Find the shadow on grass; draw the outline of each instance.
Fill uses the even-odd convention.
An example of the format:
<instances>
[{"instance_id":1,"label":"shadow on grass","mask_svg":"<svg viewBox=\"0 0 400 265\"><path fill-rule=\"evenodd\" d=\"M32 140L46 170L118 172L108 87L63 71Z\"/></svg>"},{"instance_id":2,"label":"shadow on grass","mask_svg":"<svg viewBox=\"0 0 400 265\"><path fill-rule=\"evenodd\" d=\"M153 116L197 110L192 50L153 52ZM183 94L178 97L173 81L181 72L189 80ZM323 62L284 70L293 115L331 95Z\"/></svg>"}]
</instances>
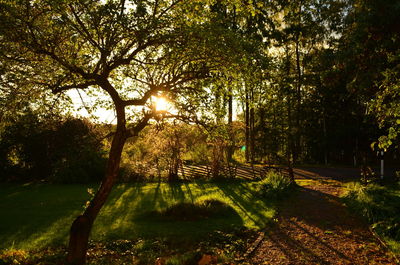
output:
<instances>
[{"instance_id":1,"label":"shadow on grass","mask_svg":"<svg viewBox=\"0 0 400 265\"><path fill-rule=\"evenodd\" d=\"M262 228L266 226L271 220L275 213L275 206L278 202L275 200L268 200L260 198L255 194L254 188L251 184L251 182L239 182L234 185L230 185L226 183L217 183L218 188L222 191L224 195L228 197L241 215L245 222L249 225L256 228Z\"/></svg>"},{"instance_id":2,"label":"shadow on grass","mask_svg":"<svg viewBox=\"0 0 400 265\"><path fill-rule=\"evenodd\" d=\"M87 191L88 186L80 185L54 185L40 184L24 185L8 184L1 187L0 206L0 248L14 248L31 249L47 245L60 244L64 244L71 224L75 217L83 210L83 206L89 198Z\"/></svg>"},{"instance_id":3,"label":"shadow on grass","mask_svg":"<svg viewBox=\"0 0 400 265\"><path fill-rule=\"evenodd\" d=\"M235 214L221 216L217 215L210 216L209 218L198 220L162 220L156 216L149 214L156 211L161 212L175 205L198 202L208 199L214 199L226 203L231 207L232 203L215 184L210 183L199 185L195 183L153 183L151 184L132 184L125 187L119 186L116 190L124 190L123 194L113 195L109 203L105 206L96 222L93 237L96 240L105 240L108 238L121 238L128 239L140 237L163 237L187 239L204 238L211 232L217 230L230 230L233 228L243 226L242 216L237 213L236 207L233 207Z\"/></svg>"},{"instance_id":4,"label":"shadow on grass","mask_svg":"<svg viewBox=\"0 0 400 265\"><path fill-rule=\"evenodd\" d=\"M242 182L224 183L160 183L138 183L122 184L115 186L107 202L101 211L94 225L91 238L97 241L116 239L152 238L157 237L170 238L180 240L200 240L215 230L227 231L244 226L254 228L262 227L273 217L275 210L273 202L266 202L258 198L252 187L251 183ZM0 249L8 248L29 249L39 248L51 245L65 244L70 226L75 217L82 211L85 203L90 197L87 191L88 185L54 185L46 184L25 186L13 184L0 188ZM216 214L205 219L193 220L161 220L145 213L164 210L179 203L196 203L211 199L220 201L229 206L232 210L229 215L220 215Z\"/></svg>"}]
</instances>

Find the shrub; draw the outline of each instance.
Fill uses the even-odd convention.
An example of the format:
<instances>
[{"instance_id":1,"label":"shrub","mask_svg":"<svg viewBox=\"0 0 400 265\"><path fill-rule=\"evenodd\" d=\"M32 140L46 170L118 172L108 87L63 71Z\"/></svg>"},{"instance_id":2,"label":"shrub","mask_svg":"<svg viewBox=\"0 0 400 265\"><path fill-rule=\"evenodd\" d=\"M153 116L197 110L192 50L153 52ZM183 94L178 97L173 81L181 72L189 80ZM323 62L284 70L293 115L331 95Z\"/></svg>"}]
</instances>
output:
<instances>
[{"instance_id":1,"label":"shrub","mask_svg":"<svg viewBox=\"0 0 400 265\"><path fill-rule=\"evenodd\" d=\"M365 217L375 230L381 235L400 241L400 194L398 190L374 184L363 185L360 183L350 183L347 187L347 192L345 193L343 198L346 204L360 214Z\"/></svg>"},{"instance_id":2,"label":"shrub","mask_svg":"<svg viewBox=\"0 0 400 265\"><path fill-rule=\"evenodd\" d=\"M224 216L237 215L236 211L230 206L223 202L213 199L212 199L194 203L186 202L182 202L171 206L164 210L160 212L153 212L152 214L159 218L167 220L182 221L193 221L205 219L213 217L219 217Z\"/></svg>"},{"instance_id":3,"label":"shrub","mask_svg":"<svg viewBox=\"0 0 400 265\"><path fill-rule=\"evenodd\" d=\"M55 182L86 182L100 179L104 173L105 160L103 156L103 144L99 139L98 134L94 129L93 125L88 121L70 117L52 116L43 118L32 112L20 117L15 121L7 125L0 136L0 165L3 169L0 177L4 180L29 181L34 180L49 180Z\"/></svg>"},{"instance_id":4,"label":"shrub","mask_svg":"<svg viewBox=\"0 0 400 265\"><path fill-rule=\"evenodd\" d=\"M275 171L268 171L264 179L258 182L259 186L260 184L259 191L261 195L261 196L271 198L280 198L285 195L295 187L295 183L292 182L288 176L286 176L279 172Z\"/></svg>"}]
</instances>

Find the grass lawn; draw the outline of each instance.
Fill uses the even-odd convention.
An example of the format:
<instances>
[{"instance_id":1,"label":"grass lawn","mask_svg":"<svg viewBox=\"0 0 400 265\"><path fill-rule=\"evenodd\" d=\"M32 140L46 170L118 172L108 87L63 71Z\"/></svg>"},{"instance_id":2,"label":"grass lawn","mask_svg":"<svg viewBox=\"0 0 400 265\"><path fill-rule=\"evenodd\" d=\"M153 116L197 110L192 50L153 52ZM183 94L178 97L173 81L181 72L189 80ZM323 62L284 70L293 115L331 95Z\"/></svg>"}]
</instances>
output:
<instances>
[{"instance_id":1,"label":"grass lawn","mask_svg":"<svg viewBox=\"0 0 400 265\"><path fill-rule=\"evenodd\" d=\"M400 183L390 185L382 186L374 184L363 185L359 183L349 183L347 186L347 192L343 198L346 204L361 215L365 217L367 221L371 224L373 229L384 239L391 250L398 255L400 254Z\"/></svg>"},{"instance_id":2,"label":"grass lawn","mask_svg":"<svg viewBox=\"0 0 400 265\"><path fill-rule=\"evenodd\" d=\"M275 202L262 199L256 195L257 186L250 182L219 183L148 183L118 184L114 189L108 201L98 216L93 229L91 239L98 241L103 241L119 239L153 238L157 237L180 241L202 240L210 232L217 230L227 230L237 227L260 228L265 226L275 214ZM71 224L74 219L83 209L86 202L90 197L88 189L95 189L96 185L76 185L30 184L20 185L14 184L1 184L0 189L0 249L17 249L30 250L53 245L62 245L67 243L68 233ZM234 210L228 215L211 217L207 219L190 221L163 220L155 217L154 212L163 210L175 204L183 202L199 202L210 199L215 199L226 203Z\"/></svg>"}]
</instances>

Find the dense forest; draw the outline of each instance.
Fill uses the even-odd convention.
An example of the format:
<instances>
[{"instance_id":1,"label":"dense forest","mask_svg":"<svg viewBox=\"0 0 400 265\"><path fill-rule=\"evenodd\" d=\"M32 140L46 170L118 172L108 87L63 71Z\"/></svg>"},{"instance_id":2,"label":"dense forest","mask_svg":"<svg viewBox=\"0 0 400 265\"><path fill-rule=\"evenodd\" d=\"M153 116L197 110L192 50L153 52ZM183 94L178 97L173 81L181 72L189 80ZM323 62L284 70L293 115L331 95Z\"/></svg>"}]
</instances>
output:
<instances>
[{"instance_id":1,"label":"dense forest","mask_svg":"<svg viewBox=\"0 0 400 265\"><path fill-rule=\"evenodd\" d=\"M88 183L101 180L101 185L81 215L72 223L67 261L78 264L85 262L88 240L93 224L115 183L120 182L185 179L185 166L204 166L208 178L234 178L238 165L274 167L287 167L290 179L294 181L293 168L300 165L348 166L357 168L377 167L383 151L386 165L397 168L400 163L400 26L399 22L400 0L303 0L297 1L183 0L116 0L98 1L84 0L30 1L11 0L0 2L0 181L43 181L55 183ZM97 108L113 111L115 118L109 125L93 114ZM71 99L70 90L77 91L79 98ZM78 115L76 110L77 103L86 114ZM158 105L161 100L167 107Z\"/></svg>"}]
</instances>

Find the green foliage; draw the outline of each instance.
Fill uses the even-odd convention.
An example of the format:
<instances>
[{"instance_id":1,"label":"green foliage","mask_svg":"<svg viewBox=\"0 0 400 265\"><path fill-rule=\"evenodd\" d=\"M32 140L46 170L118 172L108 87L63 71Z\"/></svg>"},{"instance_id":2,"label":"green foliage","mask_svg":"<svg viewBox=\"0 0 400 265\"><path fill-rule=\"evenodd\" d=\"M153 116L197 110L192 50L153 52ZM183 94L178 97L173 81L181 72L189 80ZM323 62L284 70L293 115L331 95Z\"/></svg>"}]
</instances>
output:
<instances>
[{"instance_id":1,"label":"green foliage","mask_svg":"<svg viewBox=\"0 0 400 265\"><path fill-rule=\"evenodd\" d=\"M376 184L363 185L359 183L350 183L347 187L347 191L343 198L346 204L367 219L377 233L385 238L399 242L400 240L400 187L398 186L388 187L380 186ZM398 252L400 249L394 250Z\"/></svg>"},{"instance_id":2,"label":"green foliage","mask_svg":"<svg viewBox=\"0 0 400 265\"><path fill-rule=\"evenodd\" d=\"M398 147L398 138L399 100L398 75L400 70L399 65L399 51L400 31L398 25L398 15L400 11L399 0L365 1L358 0L353 3L351 11L347 16L348 32L343 38L348 44L346 49L345 58L348 69L348 76L352 78L347 86L351 91L358 92L361 98L368 102L368 110L376 119L383 130L373 137L378 147L386 150L391 146Z\"/></svg>"},{"instance_id":3,"label":"green foliage","mask_svg":"<svg viewBox=\"0 0 400 265\"><path fill-rule=\"evenodd\" d=\"M243 127L240 122L233 122L231 129L232 136L230 140L227 130L227 126L223 124L216 125L210 123L205 129L195 124L188 124L176 121L172 123L166 122L154 125L145 129L134 142L127 142L122 158L122 164L121 181L149 180L153 181L157 179L163 180L167 179L171 180L170 176L182 172L182 166L186 164L195 165L205 165L210 166L212 177L217 178L235 177L223 169L232 164L227 162L226 150L231 144L236 151L234 158L240 159L241 152L239 148L242 144L242 138Z\"/></svg>"},{"instance_id":4,"label":"green foliage","mask_svg":"<svg viewBox=\"0 0 400 265\"><path fill-rule=\"evenodd\" d=\"M380 89L377 94L376 98L372 100L370 109L376 116L381 127L386 129L387 133L379 138L378 147L381 149L387 150L392 145L399 146L400 120L400 81L399 77L400 69L400 50L398 50L396 55L389 55L389 61L392 67L382 72L384 78L380 84Z\"/></svg>"},{"instance_id":5,"label":"green foliage","mask_svg":"<svg viewBox=\"0 0 400 265\"><path fill-rule=\"evenodd\" d=\"M198 126L179 122L167 123L156 125L146 128L134 142L127 142L122 158L122 166L121 181L144 180L165 179L177 174L185 161L192 164L206 164L208 160L207 155L208 151L206 141L206 136Z\"/></svg>"},{"instance_id":6,"label":"green foliage","mask_svg":"<svg viewBox=\"0 0 400 265\"><path fill-rule=\"evenodd\" d=\"M43 118L33 113L27 113L12 123L8 124L0 135L0 163L4 169L1 174L3 180L25 181L34 180L46 180L56 182L86 182L100 179L104 173L104 169L105 161L103 157L102 143L98 139L99 135L94 129L92 124L87 121L74 118L63 118L59 116L52 116Z\"/></svg>"},{"instance_id":7,"label":"green foliage","mask_svg":"<svg viewBox=\"0 0 400 265\"><path fill-rule=\"evenodd\" d=\"M267 173L264 179L258 182L257 185L259 185L259 192L261 196L269 198L276 198L274 199L282 198L287 195L288 195L288 193L294 189L295 185L290 179L289 177L282 174L282 173L271 170L271 171L267 172Z\"/></svg>"}]
</instances>

